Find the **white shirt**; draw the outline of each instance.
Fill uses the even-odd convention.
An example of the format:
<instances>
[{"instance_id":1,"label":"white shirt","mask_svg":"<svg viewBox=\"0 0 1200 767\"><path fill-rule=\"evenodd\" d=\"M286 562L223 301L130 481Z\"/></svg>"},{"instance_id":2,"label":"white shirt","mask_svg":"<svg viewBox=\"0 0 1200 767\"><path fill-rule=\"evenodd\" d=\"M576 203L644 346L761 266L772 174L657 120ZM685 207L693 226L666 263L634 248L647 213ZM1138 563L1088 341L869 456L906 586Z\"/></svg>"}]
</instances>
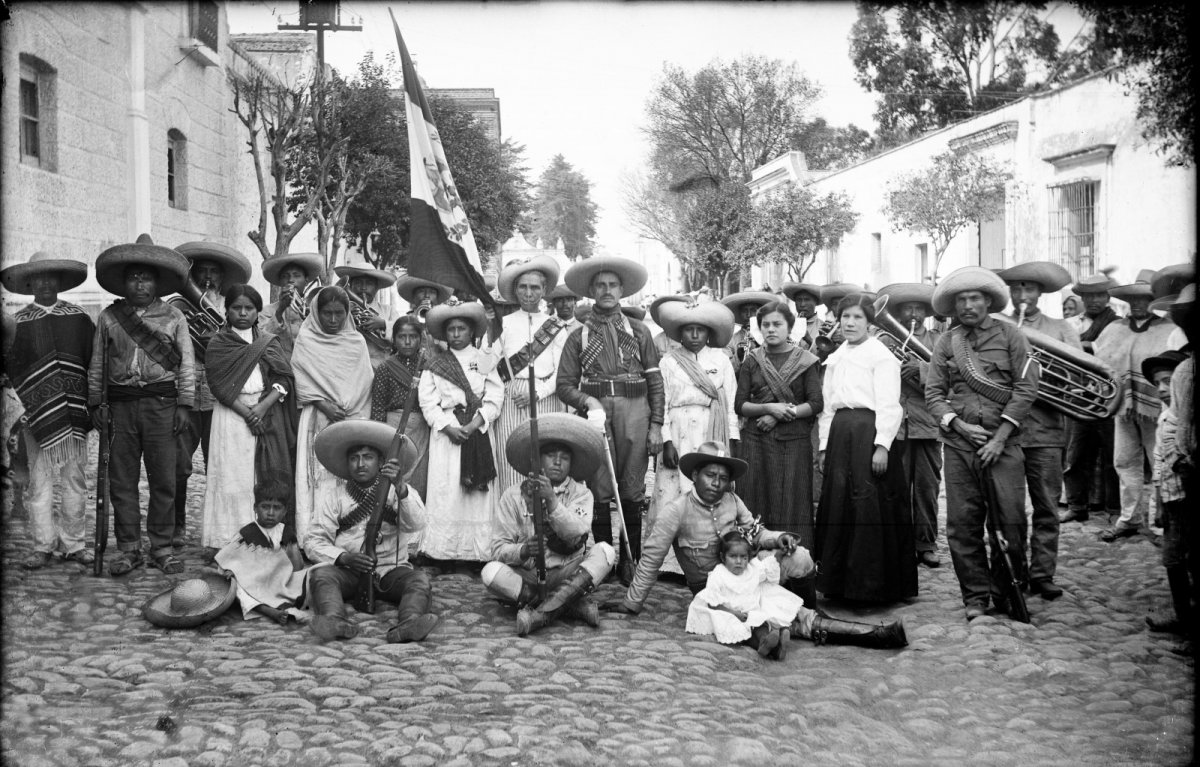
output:
<instances>
[{"instance_id":1,"label":"white shirt","mask_svg":"<svg viewBox=\"0 0 1200 767\"><path fill-rule=\"evenodd\" d=\"M846 408L866 408L874 411L876 432L874 444L889 450L903 420L903 408L900 402L901 386L899 361L877 338L869 337L856 346L845 342L828 357L823 382L824 407L819 417L819 450L826 450L831 424L836 410Z\"/></svg>"},{"instance_id":2,"label":"white shirt","mask_svg":"<svg viewBox=\"0 0 1200 767\"><path fill-rule=\"evenodd\" d=\"M479 411L485 421L478 432L486 434L490 425L498 416L503 402L504 388L499 376L494 367L494 359L472 346L459 350L449 350L458 360L473 391L482 401ZM458 420L453 413L456 406L466 405L467 397L461 388L426 369L421 375L418 386L419 402L423 416L432 430L439 431L448 425L459 426Z\"/></svg>"},{"instance_id":3,"label":"white shirt","mask_svg":"<svg viewBox=\"0 0 1200 767\"><path fill-rule=\"evenodd\" d=\"M550 319L550 315L540 312L531 313L520 309L502 318L502 334L493 346L493 355L507 359L518 353L534 338L534 334ZM552 395L555 391L558 358L562 347L557 343L560 336L565 338L569 330L563 327L555 337L553 342L535 359L532 366L537 380L536 389L539 399ZM530 365L526 367L515 375L516 379L528 380Z\"/></svg>"}]
</instances>

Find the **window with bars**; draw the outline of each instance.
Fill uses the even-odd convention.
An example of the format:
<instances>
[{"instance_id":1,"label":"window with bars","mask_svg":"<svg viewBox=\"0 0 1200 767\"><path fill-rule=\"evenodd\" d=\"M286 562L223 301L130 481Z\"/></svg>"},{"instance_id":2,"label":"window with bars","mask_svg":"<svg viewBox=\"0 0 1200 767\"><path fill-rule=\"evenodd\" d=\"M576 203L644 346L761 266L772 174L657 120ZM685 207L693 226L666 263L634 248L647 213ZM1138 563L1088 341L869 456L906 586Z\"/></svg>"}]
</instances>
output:
<instances>
[{"instance_id":1,"label":"window with bars","mask_svg":"<svg viewBox=\"0 0 1200 767\"><path fill-rule=\"evenodd\" d=\"M167 145L167 200L170 207L183 210L187 210L187 144L186 139L182 133L174 128L168 132Z\"/></svg>"},{"instance_id":2,"label":"window with bars","mask_svg":"<svg viewBox=\"0 0 1200 767\"><path fill-rule=\"evenodd\" d=\"M1049 253L1050 260L1066 268L1075 280L1094 273L1096 264L1096 212L1099 196L1100 181L1083 180L1049 187L1050 200Z\"/></svg>"},{"instance_id":3,"label":"window with bars","mask_svg":"<svg viewBox=\"0 0 1200 767\"><path fill-rule=\"evenodd\" d=\"M193 0L190 4L190 15L191 37L205 45L214 52L218 50L219 38L219 9L217 3L212 0Z\"/></svg>"}]
</instances>

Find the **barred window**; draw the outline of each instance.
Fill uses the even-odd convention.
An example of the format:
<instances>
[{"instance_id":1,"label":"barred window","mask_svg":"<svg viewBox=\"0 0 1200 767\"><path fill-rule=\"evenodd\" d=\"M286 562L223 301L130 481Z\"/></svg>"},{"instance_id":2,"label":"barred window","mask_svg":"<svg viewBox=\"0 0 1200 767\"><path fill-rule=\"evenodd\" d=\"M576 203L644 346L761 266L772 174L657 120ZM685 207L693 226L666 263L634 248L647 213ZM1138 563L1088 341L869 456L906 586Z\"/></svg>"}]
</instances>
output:
<instances>
[{"instance_id":1,"label":"barred window","mask_svg":"<svg viewBox=\"0 0 1200 767\"><path fill-rule=\"evenodd\" d=\"M1096 247L1096 210L1099 197L1099 181L1085 180L1049 187L1050 200L1049 253L1050 260L1066 268L1074 280L1094 273L1097 258Z\"/></svg>"},{"instance_id":2,"label":"barred window","mask_svg":"<svg viewBox=\"0 0 1200 767\"><path fill-rule=\"evenodd\" d=\"M219 38L219 9L217 3L212 0L193 0L190 4L190 15L191 37L199 41L214 52L218 50Z\"/></svg>"},{"instance_id":3,"label":"barred window","mask_svg":"<svg viewBox=\"0 0 1200 767\"><path fill-rule=\"evenodd\" d=\"M183 134L174 128L168 132L167 143L167 200L170 207L183 210L187 210L187 141Z\"/></svg>"}]
</instances>

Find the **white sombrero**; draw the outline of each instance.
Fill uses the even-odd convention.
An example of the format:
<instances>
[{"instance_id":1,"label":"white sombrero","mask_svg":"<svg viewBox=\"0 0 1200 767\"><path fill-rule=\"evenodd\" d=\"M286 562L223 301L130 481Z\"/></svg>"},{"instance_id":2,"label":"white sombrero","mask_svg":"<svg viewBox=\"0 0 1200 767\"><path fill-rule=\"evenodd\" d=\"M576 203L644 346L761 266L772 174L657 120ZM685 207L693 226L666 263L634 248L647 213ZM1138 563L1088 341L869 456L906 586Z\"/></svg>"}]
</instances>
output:
<instances>
[{"instance_id":1,"label":"white sombrero","mask_svg":"<svg viewBox=\"0 0 1200 767\"><path fill-rule=\"evenodd\" d=\"M663 305L660 309L660 325L670 339L681 343L681 332L683 327L694 324L709 328L710 334L707 345L716 348L723 348L728 345L733 335L735 320L733 311L722 303L710 301L702 303L689 302L685 303L674 302Z\"/></svg>"},{"instance_id":2,"label":"white sombrero","mask_svg":"<svg viewBox=\"0 0 1200 767\"><path fill-rule=\"evenodd\" d=\"M614 256L596 256L573 263L562 278L566 285L576 294L580 296L590 295L590 285L595 275L602 272L611 272L617 274L622 281L622 295L630 295L639 291L645 286L648 276L646 268L633 260Z\"/></svg>"},{"instance_id":3,"label":"white sombrero","mask_svg":"<svg viewBox=\"0 0 1200 767\"><path fill-rule=\"evenodd\" d=\"M30 282L35 275L56 272L59 276L59 291L66 291L79 286L87 279L87 264L73 259L57 258L42 250L33 254L27 262L15 264L0 271L0 280L6 289L14 293L31 296L34 292Z\"/></svg>"},{"instance_id":4,"label":"white sombrero","mask_svg":"<svg viewBox=\"0 0 1200 767\"><path fill-rule=\"evenodd\" d=\"M572 449L570 477L581 481L590 479L600 467L604 453L603 436L601 431L576 415L565 413L550 413L537 417L539 445L544 446L551 443L562 443ZM527 420L518 425L506 440L505 453L510 465L521 475L526 476L534 470L530 465L531 421Z\"/></svg>"},{"instance_id":5,"label":"white sombrero","mask_svg":"<svg viewBox=\"0 0 1200 767\"><path fill-rule=\"evenodd\" d=\"M1002 312L1008 304L1009 298L1007 286L1001 278L992 270L977 266L966 266L953 271L933 290L932 303L935 313L944 316L954 316L955 298L958 293L966 291L980 291L992 299L990 312Z\"/></svg>"},{"instance_id":6,"label":"white sombrero","mask_svg":"<svg viewBox=\"0 0 1200 767\"><path fill-rule=\"evenodd\" d=\"M264 261L261 268L264 277L271 284L278 285L280 272L286 267L295 266L303 270L308 280L317 279L324 271L324 262L319 253L295 253L282 256L272 256Z\"/></svg>"},{"instance_id":7,"label":"white sombrero","mask_svg":"<svg viewBox=\"0 0 1200 767\"><path fill-rule=\"evenodd\" d=\"M331 473L343 479L350 479L347 458L347 450L360 445L368 445L378 450L385 457L395 436L396 429L384 423L366 419L349 419L330 424L314 438L314 453L322 465ZM401 467L406 469L414 464L417 458L417 449L410 439L404 436L400 458Z\"/></svg>"},{"instance_id":8,"label":"white sombrero","mask_svg":"<svg viewBox=\"0 0 1200 767\"><path fill-rule=\"evenodd\" d=\"M500 272L496 280L496 288L500 296L509 303L520 303L513 288L521 275L531 272L539 272L545 277L545 292L550 293L556 287L559 277L559 267L556 261L548 256L536 256L525 260L515 260L506 265Z\"/></svg>"},{"instance_id":9,"label":"white sombrero","mask_svg":"<svg viewBox=\"0 0 1200 767\"><path fill-rule=\"evenodd\" d=\"M157 292L160 297L180 292L189 278L189 263L186 257L172 249L154 244L149 234L141 234L135 243L120 244L107 249L98 256L96 262L96 278L99 285L108 292L118 295L125 295L124 273L127 267L134 265L153 267L158 273Z\"/></svg>"},{"instance_id":10,"label":"white sombrero","mask_svg":"<svg viewBox=\"0 0 1200 767\"><path fill-rule=\"evenodd\" d=\"M236 585L233 580L212 572L203 572L197 576L180 581L173 587L147 600L142 609L143 617L153 624L167 628L191 628L217 618L230 607L236 595Z\"/></svg>"},{"instance_id":11,"label":"white sombrero","mask_svg":"<svg viewBox=\"0 0 1200 767\"><path fill-rule=\"evenodd\" d=\"M426 316L426 328L430 335L437 340L446 341L444 330L445 326L451 319L462 319L473 325L475 338L482 338L488 327L488 319L482 305L477 302L446 302L432 307Z\"/></svg>"},{"instance_id":12,"label":"white sombrero","mask_svg":"<svg viewBox=\"0 0 1200 767\"><path fill-rule=\"evenodd\" d=\"M245 256L233 248L219 243L207 241L193 241L176 246L175 250L186 257L192 265L198 260L208 260L216 262L224 271L223 288L233 284L244 284L249 281L252 271L251 264Z\"/></svg>"},{"instance_id":13,"label":"white sombrero","mask_svg":"<svg viewBox=\"0 0 1200 767\"><path fill-rule=\"evenodd\" d=\"M672 302L682 302L686 303L694 300L690 296L682 294L665 294L654 299L649 306L648 311L650 317L653 322L661 327L661 323L659 319L662 306L667 303Z\"/></svg>"}]
</instances>

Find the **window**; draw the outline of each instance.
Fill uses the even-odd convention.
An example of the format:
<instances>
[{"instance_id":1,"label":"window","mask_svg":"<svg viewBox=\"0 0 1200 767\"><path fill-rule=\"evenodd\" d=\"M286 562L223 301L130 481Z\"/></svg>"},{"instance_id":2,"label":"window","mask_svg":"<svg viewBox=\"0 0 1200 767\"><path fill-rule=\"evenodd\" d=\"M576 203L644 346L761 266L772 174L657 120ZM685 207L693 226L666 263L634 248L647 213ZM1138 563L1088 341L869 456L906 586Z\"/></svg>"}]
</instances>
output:
<instances>
[{"instance_id":1,"label":"window","mask_svg":"<svg viewBox=\"0 0 1200 767\"><path fill-rule=\"evenodd\" d=\"M882 270L882 248L881 233L871 233L871 269L877 276Z\"/></svg>"},{"instance_id":2,"label":"window","mask_svg":"<svg viewBox=\"0 0 1200 767\"><path fill-rule=\"evenodd\" d=\"M55 170L54 140L55 132L54 109L55 105L54 70L44 62L26 54L20 55L19 100L19 133L18 140L21 163L49 170Z\"/></svg>"},{"instance_id":3,"label":"window","mask_svg":"<svg viewBox=\"0 0 1200 767\"><path fill-rule=\"evenodd\" d=\"M190 27L191 37L206 46L214 52L218 50L219 40L219 9L217 3L212 0L193 0L190 4Z\"/></svg>"},{"instance_id":4,"label":"window","mask_svg":"<svg viewBox=\"0 0 1200 767\"><path fill-rule=\"evenodd\" d=\"M1097 255L1096 250L1096 211L1100 181L1083 180L1049 187L1050 224L1049 229L1050 260L1066 268L1074 280L1094 273Z\"/></svg>"},{"instance_id":5,"label":"window","mask_svg":"<svg viewBox=\"0 0 1200 767\"><path fill-rule=\"evenodd\" d=\"M827 250L826 275L826 283L829 284L840 281L840 265L839 250L840 244L836 244Z\"/></svg>"},{"instance_id":6,"label":"window","mask_svg":"<svg viewBox=\"0 0 1200 767\"><path fill-rule=\"evenodd\" d=\"M187 210L187 140L179 130L172 129L168 132L167 145L167 200L170 207L183 210Z\"/></svg>"}]
</instances>

